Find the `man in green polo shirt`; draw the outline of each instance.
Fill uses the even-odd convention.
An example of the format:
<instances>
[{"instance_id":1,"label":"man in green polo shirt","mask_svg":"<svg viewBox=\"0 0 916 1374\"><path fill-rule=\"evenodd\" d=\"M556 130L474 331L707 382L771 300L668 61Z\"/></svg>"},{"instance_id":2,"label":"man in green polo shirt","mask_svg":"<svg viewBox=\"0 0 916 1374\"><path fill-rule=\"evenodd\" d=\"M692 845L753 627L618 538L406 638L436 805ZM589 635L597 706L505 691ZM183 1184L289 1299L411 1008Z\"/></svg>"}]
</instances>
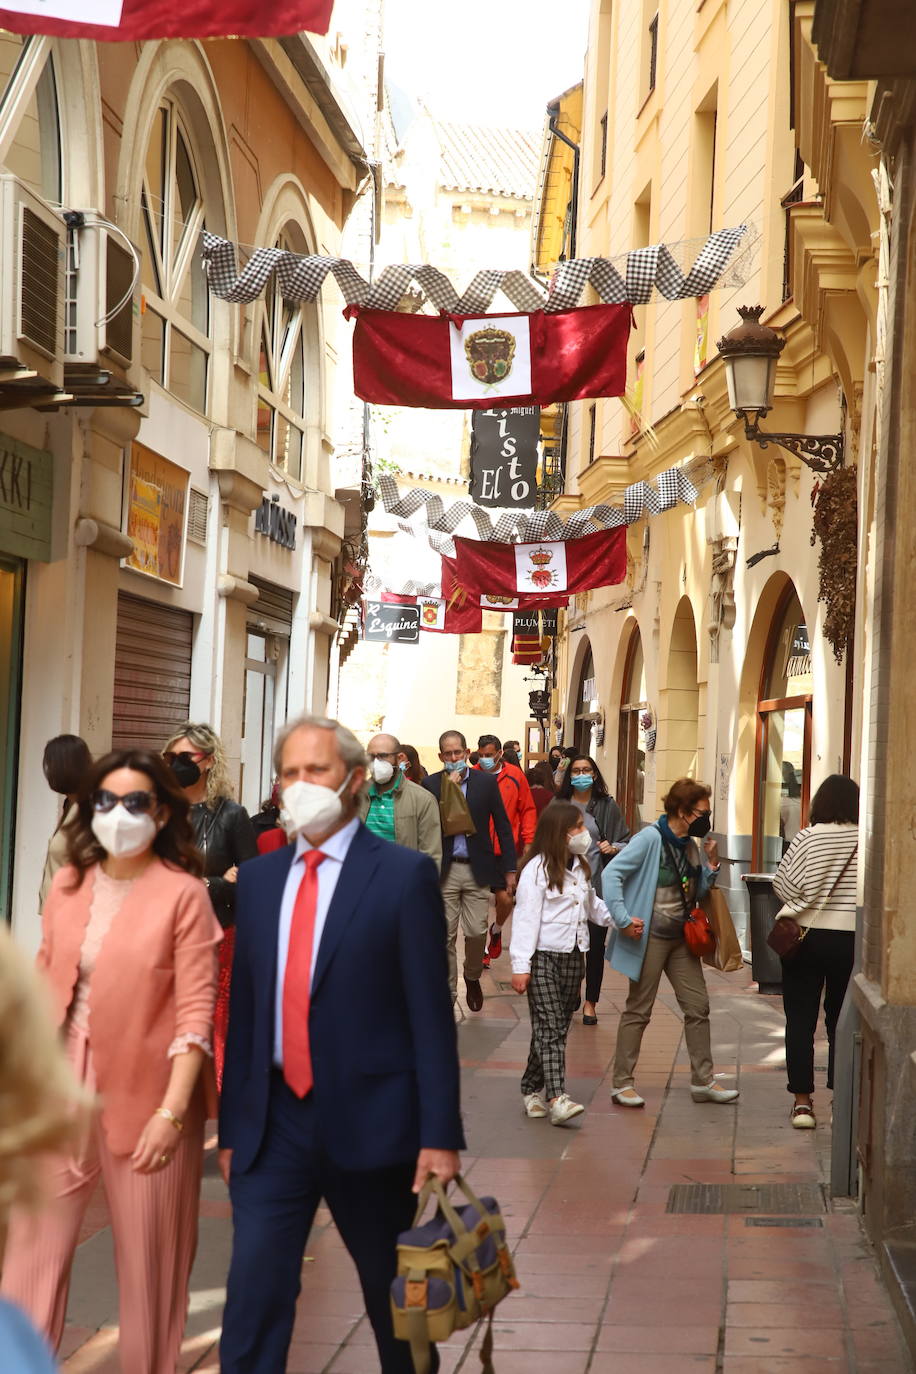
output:
<instances>
[{"instance_id":1,"label":"man in green polo shirt","mask_svg":"<svg viewBox=\"0 0 916 1374\"><path fill-rule=\"evenodd\" d=\"M442 853L439 809L434 797L425 789L409 781L398 766L399 741L393 735L382 733L372 738L367 747L370 764L370 781L359 799L359 815L369 829L381 838L429 855L441 871Z\"/></svg>"}]
</instances>

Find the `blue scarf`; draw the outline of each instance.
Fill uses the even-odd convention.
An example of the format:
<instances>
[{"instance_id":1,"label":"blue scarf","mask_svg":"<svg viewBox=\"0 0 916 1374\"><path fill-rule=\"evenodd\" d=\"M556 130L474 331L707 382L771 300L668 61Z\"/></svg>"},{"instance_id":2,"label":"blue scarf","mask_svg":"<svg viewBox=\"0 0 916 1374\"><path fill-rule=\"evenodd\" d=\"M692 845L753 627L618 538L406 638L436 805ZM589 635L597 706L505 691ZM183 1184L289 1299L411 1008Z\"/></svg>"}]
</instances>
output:
<instances>
[{"instance_id":1,"label":"blue scarf","mask_svg":"<svg viewBox=\"0 0 916 1374\"><path fill-rule=\"evenodd\" d=\"M690 836L686 835L682 837L677 836L671 829L666 815L662 814L659 818L657 825L662 837L663 843L673 847L674 855L682 854L686 851ZM695 878L699 872L699 868L688 860L684 861L684 870L690 877Z\"/></svg>"}]
</instances>

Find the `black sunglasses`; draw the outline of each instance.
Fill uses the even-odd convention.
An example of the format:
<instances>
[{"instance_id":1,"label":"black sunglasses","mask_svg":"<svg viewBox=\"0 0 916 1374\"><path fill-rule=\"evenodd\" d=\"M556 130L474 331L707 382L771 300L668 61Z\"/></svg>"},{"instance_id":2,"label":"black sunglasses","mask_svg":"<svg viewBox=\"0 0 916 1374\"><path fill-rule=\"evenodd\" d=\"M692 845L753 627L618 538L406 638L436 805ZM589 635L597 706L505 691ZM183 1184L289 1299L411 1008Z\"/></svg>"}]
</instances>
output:
<instances>
[{"instance_id":1,"label":"black sunglasses","mask_svg":"<svg viewBox=\"0 0 916 1374\"><path fill-rule=\"evenodd\" d=\"M110 812L118 803L122 803L127 811L132 815L145 814L152 810L158 803L156 795L146 791L135 791L122 796L105 789L95 791L90 801L94 812L105 813Z\"/></svg>"}]
</instances>

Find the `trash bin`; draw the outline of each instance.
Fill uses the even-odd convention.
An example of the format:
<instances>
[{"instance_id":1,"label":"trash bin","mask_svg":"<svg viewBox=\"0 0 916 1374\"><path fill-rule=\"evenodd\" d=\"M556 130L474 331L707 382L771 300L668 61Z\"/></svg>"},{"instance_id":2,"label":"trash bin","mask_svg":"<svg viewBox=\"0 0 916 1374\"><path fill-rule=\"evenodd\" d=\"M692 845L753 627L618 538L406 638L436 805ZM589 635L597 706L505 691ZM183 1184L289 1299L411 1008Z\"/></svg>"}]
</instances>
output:
<instances>
[{"instance_id":1,"label":"trash bin","mask_svg":"<svg viewBox=\"0 0 916 1374\"><path fill-rule=\"evenodd\" d=\"M773 925L776 912L782 907L782 901L772 892L773 874L742 874L742 880L746 883L749 897L749 924L752 972L760 993L773 994L781 992L782 984L782 967L780 958L767 943L767 937Z\"/></svg>"}]
</instances>

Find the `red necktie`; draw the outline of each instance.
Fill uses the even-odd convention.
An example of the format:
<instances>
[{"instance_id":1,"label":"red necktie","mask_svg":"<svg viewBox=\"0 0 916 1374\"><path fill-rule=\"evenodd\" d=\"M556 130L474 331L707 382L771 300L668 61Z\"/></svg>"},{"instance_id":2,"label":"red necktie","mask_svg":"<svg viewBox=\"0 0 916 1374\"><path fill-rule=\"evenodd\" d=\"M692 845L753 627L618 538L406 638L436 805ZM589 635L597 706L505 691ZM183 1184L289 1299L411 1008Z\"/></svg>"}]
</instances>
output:
<instances>
[{"instance_id":1,"label":"red necktie","mask_svg":"<svg viewBox=\"0 0 916 1374\"><path fill-rule=\"evenodd\" d=\"M286 1083L298 1097L304 1098L312 1088L313 1080L308 1027L312 957L318 890L317 867L327 856L319 850L313 849L304 853L304 871L295 900L291 924L283 990L283 1072Z\"/></svg>"}]
</instances>

